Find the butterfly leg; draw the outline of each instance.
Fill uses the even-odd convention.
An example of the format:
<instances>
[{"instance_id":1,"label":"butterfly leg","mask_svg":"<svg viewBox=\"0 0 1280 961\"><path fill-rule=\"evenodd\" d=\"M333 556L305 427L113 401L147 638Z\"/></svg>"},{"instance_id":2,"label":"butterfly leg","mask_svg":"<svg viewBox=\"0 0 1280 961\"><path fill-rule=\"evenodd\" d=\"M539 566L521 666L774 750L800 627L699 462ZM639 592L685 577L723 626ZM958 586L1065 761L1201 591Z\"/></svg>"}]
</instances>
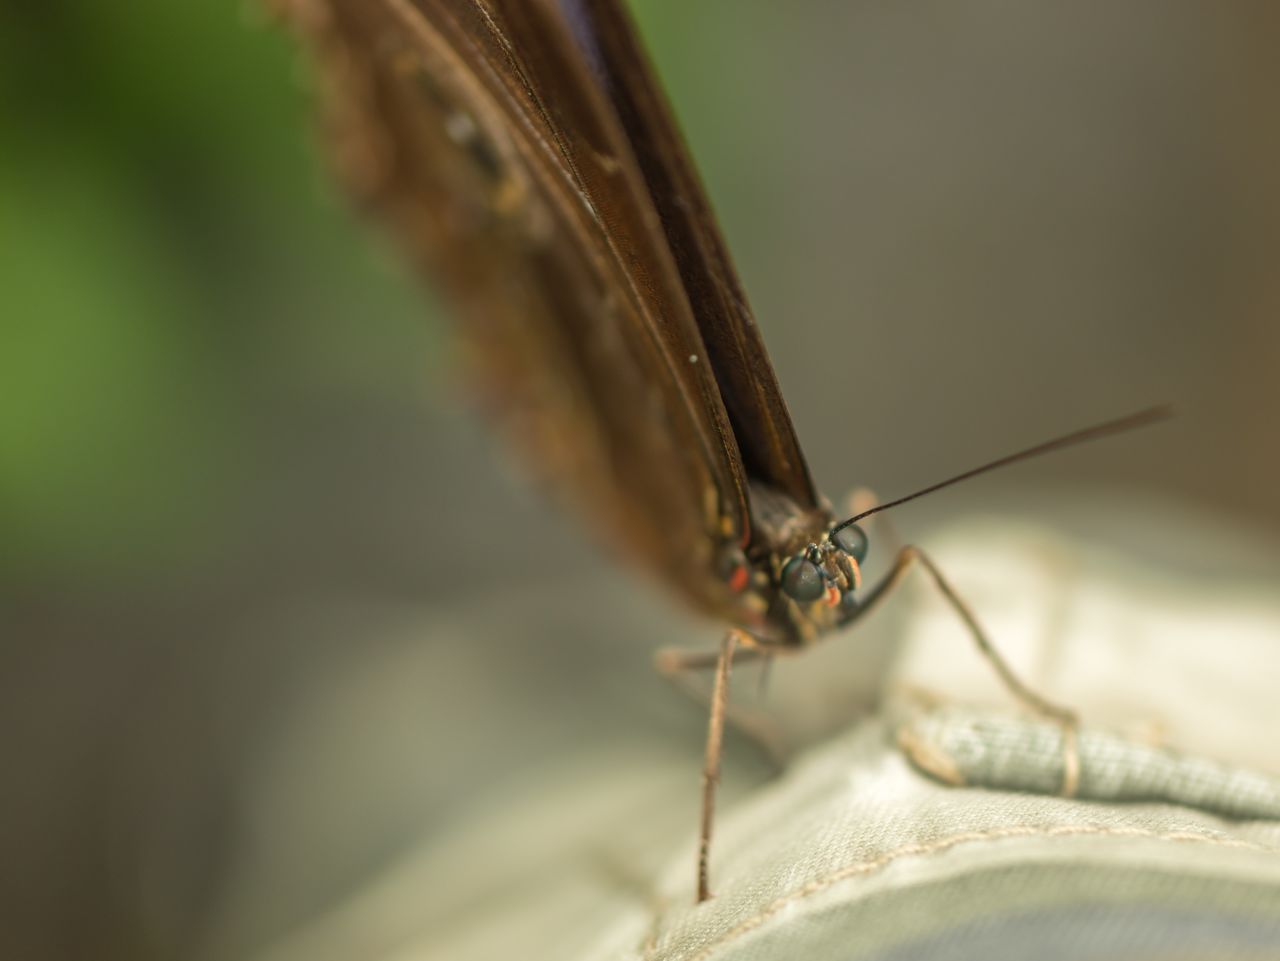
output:
<instances>
[{"instance_id":1,"label":"butterfly leg","mask_svg":"<svg viewBox=\"0 0 1280 961\"><path fill-rule=\"evenodd\" d=\"M697 853L697 899L699 903L710 898L709 871L710 846L713 828L716 792L719 782L726 719L740 725L740 718L730 718L728 698L731 669L735 660L743 661L771 657L754 638L740 630L732 629L726 634L717 653L668 649L659 650L656 660L659 671L675 680L684 672L714 667L714 677L711 695L707 737L704 754L702 800ZM761 741L762 745L773 755L777 737Z\"/></svg>"},{"instance_id":2,"label":"butterfly leg","mask_svg":"<svg viewBox=\"0 0 1280 961\"><path fill-rule=\"evenodd\" d=\"M972 611L925 552L909 544L899 551L889 573L865 595L857 612L847 623L852 623L867 614L898 585L914 565L922 567L967 628L981 654L1013 696L1035 713L1054 721L1063 727L1066 739L1066 752L1062 793L1068 797L1075 795L1079 779L1079 760L1077 746L1077 717L1074 711L1048 700L1022 681L992 643Z\"/></svg>"},{"instance_id":3,"label":"butterfly leg","mask_svg":"<svg viewBox=\"0 0 1280 961\"><path fill-rule=\"evenodd\" d=\"M753 639L737 629L730 629L723 639L717 661L704 759L702 801L697 858L697 902L701 903L711 897L709 881L709 857L714 817L715 795L719 780L723 745L724 724L728 699L730 673L735 649L741 641L748 651L753 649Z\"/></svg>"},{"instance_id":4,"label":"butterfly leg","mask_svg":"<svg viewBox=\"0 0 1280 961\"><path fill-rule=\"evenodd\" d=\"M679 690L697 703L710 706L715 691L709 693L704 686L693 681L689 675L697 671L710 670L719 667L720 649L709 651L668 647L657 650L654 660L656 670ZM726 708L726 721L756 744L771 764L780 771L788 754L784 739L775 721L764 712L729 704ZM768 667L774 656L771 652L761 649L753 640L751 647L741 643L734 646L733 658L736 663L759 661L764 669Z\"/></svg>"},{"instance_id":5,"label":"butterfly leg","mask_svg":"<svg viewBox=\"0 0 1280 961\"><path fill-rule=\"evenodd\" d=\"M657 650L654 657L655 668L664 676L673 678L686 673L714 668L718 665L720 657L720 649L708 650L665 647ZM752 646L736 646L734 652L735 663L743 663L770 658L772 654L764 650L753 641Z\"/></svg>"}]
</instances>

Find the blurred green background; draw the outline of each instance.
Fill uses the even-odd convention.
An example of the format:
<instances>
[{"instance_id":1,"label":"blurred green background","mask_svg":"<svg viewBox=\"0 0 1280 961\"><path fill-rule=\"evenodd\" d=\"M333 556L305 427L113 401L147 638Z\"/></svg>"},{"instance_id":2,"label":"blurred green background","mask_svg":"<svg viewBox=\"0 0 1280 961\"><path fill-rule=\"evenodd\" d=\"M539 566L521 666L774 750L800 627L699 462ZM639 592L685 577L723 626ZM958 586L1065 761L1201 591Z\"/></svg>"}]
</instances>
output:
<instances>
[{"instance_id":1,"label":"blurred green background","mask_svg":"<svg viewBox=\"0 0 1280 961\"><path fill-rule=\"evenodd\" d=\"M315 143L305 61L253 3L80 3L0 5L0 613L7 808L0 829L19 957L239 957L332 902L419 832L443 829L504 771L545 760L589 718L597 737L684 737L696 757L697 712L667 706L645 667L653 626L706 639L655 593L603 565L572 524L548 515L458 399L444 314L337 196ZM1174 424L1021 467L927 509L1022 508L1107 488L1223 519L1268 554L1280 522L1280 109L1280 13L1269 3L1145 2L1129 4L650 0L634 4L721 217L818 478L833 499L857 483L894 495L1056 433L1166 399L1180 410ZM475 705L497 700L522 719L514 732ZM490 605L516 612L509 620L477 618Z\"/></svg>"}]
</instances>

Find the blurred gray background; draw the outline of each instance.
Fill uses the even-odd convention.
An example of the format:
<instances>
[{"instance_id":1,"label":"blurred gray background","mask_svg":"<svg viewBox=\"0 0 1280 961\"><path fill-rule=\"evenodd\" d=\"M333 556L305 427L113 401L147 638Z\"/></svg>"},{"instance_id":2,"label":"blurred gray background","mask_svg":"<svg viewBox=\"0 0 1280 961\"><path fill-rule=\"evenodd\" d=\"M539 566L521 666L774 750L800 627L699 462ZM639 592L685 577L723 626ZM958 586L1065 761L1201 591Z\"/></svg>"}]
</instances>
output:
<instances>
[{"instance_id":1,"label":"blurred gray background","mask_svg":"<svg viewBox=\"0 0 1280 961\"><path fill-rule=\"evenodd\" d=\"M413 839L445 834L525 770L555 765L590 740L625 752L647 742L688 751L692 819L702 717L648 671L649 651L663 642L713 643L715 626L690 622L657 590L610 566L574 523L545 509L454 390L446 316L335 194L314 144L305 65L252 4L91 3L0 5L0 729L5 767L0 837L9 958L239 958L348 895ZM719 213L818 479L833 500L858 483L891 497L1032 442L1157 401L1175 403L1176 422L1016 468L896 514L898 528L926 539L930 520L976 508L1017 511L1123 490L1173 519L1210 516L1248 541L1262 571L1280 530L1280 269L1280 7L1263 1L1088 3L640 0L633 3ZM874 657L848 645L846 710L868 702ZM1190 538L1184 551L1211 570L1216 559Z\"/></svg>"}]
</instances>

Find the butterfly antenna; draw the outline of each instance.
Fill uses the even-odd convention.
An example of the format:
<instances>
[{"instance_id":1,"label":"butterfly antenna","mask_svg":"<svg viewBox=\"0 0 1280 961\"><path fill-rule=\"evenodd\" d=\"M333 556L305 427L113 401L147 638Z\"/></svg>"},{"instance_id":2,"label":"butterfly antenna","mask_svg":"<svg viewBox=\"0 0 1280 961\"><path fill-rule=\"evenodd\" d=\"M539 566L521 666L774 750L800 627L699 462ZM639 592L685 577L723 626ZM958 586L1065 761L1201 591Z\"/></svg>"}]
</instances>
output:
<instances>
[{"instance_id":1,"label":"butterfly antenna","mask_svg":"<svg viewBox=\"0 0 1280 961\"><path fill-rule=\"evenodd\" d=\"M906 496L872 507L842 522L832 529L833 533L866 517L899 505L992 470L1047 453L1088 441L1156 423L1173 415L1170 405L1160 405L1130 415L1082 429L1003 457L924 488Z\"/></svg>"}]
</instances>

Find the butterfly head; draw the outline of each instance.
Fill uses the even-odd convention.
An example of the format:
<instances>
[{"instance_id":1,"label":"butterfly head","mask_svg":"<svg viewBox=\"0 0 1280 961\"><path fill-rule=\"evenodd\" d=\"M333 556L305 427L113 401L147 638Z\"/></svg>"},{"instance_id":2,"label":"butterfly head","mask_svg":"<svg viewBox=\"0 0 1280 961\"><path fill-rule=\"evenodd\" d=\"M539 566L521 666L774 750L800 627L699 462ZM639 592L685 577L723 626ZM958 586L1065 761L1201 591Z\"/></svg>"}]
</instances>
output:
<instances>
[{"instance_id":1,"label":"butterfly head","mask_svg":"<svg viewBox=\"0 0 1280 961\"><path fill-rule=\"evenodd\" d=\"M789 557L780 568L780 585L783 593L798 604L805 605L821 602L832 608L839 607L850 614L856 607L854 593L861 585L861 566L868 553L868 539L862 528L849 521L834 526L820 542L809 544L804 550Z\"/></svg>"}]
</instances>

